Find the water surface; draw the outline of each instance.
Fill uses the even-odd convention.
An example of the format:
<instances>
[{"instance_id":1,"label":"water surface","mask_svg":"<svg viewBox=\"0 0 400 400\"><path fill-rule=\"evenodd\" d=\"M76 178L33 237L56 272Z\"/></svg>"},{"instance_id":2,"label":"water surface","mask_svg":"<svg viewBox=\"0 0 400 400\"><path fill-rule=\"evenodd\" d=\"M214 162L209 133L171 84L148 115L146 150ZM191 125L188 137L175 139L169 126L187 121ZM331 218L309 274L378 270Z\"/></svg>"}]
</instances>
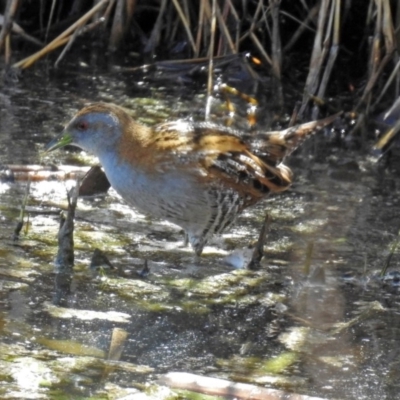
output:
<instances>
[{"instance_id":1,"label":"water surface","mask_svg":"<svg viewBox=\"0 0 400 400\"><path fill-rule=\"evenodd\" d=\"M11 240L24 196L26 182L0 182L0 339L1 353L0 396L4 398L58 398L64 394L93 398L119 397L154 386L159 374L174 371L190 372L328 398L355 399L397 399L400 338L397 262L400 256L395 252L385 281L378 277L400 226L397 174L381 168L362 151L335 146L322 134L308 142L288 161L295 173L295 183L288 192L272 198L245 212L233 229L220 241L207 248L201 262L195 259L190 249L184 247L180 229L164 221L154 220L131 209L112 190L105 196L79 200L75 228L75 267L71 281L59 282L54 272L53 260L57 250L58 210L66 207L66 189L74 183L70 181L41 181L32 183L28 205L29 220L18 241ZM135 106L137 118L147 122L199 113L204 91L191 91L142 82L139 78L81 67L69 73L59 72L46 75L38 70L26 72L15 85L3 87L0 92L0 164L76 163L76 152L70 150L43 157L42 148L83 104L100 100ZM235 249L246 247L255 241L266 211L272 216L264 258L258 271L234 270L223 259ZM114 327L127 331L127 339L118 367L105 364ZM94 277L89 267L94 248L100 248L117 269ZM138 276L147 259L151 273L144 278ZM66 313L67 309L98 312L86 315ZM68 289L60 300L57 290L64 285Z\"/></svg>"}]
</instances>

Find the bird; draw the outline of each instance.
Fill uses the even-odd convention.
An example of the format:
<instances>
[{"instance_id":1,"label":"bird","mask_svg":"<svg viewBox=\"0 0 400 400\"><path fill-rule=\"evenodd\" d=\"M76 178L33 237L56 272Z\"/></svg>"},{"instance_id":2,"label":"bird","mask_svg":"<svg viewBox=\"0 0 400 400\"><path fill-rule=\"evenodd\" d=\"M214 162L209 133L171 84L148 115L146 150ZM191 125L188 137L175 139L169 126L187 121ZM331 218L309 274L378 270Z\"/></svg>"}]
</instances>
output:
<instances>
[{"instance_id":1,"label":"bird","mask_svg":"<svg viewBox=\"0 0 400 400\"><path fill-rule=\"evenodd\" d=\"M196 122L185 120L168 121L154 126L146 126L135 121L125 109L115 104L98 102L84 107L74 116L61 133L46 146L45 150L49 152L68 145L74 145L96 156L112 186L127 203L142 212L157 218L167 220L183 228L196 255L200 256L204 247L211 237L227 230L243 210L254 205L271 194L285 191L292 183L292 170L282 162L311 134L333 122L338 114L316 121L303 124L280 131L266 132L246 132L210 122Z\"/></svg>"}]
</instances>

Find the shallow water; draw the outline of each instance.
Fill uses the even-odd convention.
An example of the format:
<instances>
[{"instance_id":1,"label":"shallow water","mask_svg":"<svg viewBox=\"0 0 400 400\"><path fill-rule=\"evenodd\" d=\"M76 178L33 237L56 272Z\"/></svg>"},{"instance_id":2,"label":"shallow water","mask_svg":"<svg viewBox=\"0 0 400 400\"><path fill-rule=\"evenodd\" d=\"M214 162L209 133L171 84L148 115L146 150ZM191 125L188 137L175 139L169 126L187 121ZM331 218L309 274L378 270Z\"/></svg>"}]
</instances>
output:
<instances>
[{"instance_id":1,"label":"shallow water","mask_svg":"<svg viewBox=\"0 0 400 400\"><path fill-rule=\"evenodd\" d=\"M208 247L202 260L196 260L190 250L182 246L183 236L178 228L163 221L156 221L131 209L111 190L106 196L79 200L75 228L75 267L71 282L55 275L53 262L57 247L58 209L66 205L66 190L73 182L44 181L32 183L27 208L30 220L17 243L11 240L25 192L26 182L0 182L0 398L58 398L65 394L77 397L120 398L137 390L161 398L172 396L171 392L161 395L154 383L159 374L171 371L182 371L279 388L292 392L327 398L356 399L395 399L398 393L398 382L400 309L396 268L400 256L395 251L386 281L378 277L400 226L399 181L396 172L382 171L374 161L361 152L332 146L322 135L306 143L289 161L295 173L295 184L288 192L270 199L245 213L224 239ZM26 73L19 82L0 91L0 164L70 163L78 153L61 151L43 158L40 151L76 110L88 101L107 100L136 106L138 118L147 121L185 115L195 103L197 112L202 99L198 94L190 104L188 91L156 90L137 79L82 67L79 71L45 76L38 70ZM266 209L272 217L263 261L258 271L236 270L223 261L227 254L256 240ZM118 326L128 333L120 364L111 367L101 361L107 356L112 330ZM116 268L94 277L89 267L94 248L101 248ZM146 259L151 272L144 278L137 276ZM69 314L70 310L89 310L86 314ZM68 288L60 298L59 289ZM133 91L140 99L131 100Z\"/></svg>"}]
</instances>

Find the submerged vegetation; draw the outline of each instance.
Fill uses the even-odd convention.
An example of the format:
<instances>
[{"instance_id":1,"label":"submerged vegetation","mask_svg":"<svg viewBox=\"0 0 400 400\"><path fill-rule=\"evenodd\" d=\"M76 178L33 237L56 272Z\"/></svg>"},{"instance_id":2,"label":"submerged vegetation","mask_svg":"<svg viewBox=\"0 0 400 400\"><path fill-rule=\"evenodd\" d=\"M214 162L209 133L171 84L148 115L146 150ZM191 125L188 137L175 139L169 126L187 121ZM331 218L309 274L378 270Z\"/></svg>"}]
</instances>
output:
<instances>
[{"instance_id":1,"label":"submerged vegetation","mask_svg":"<svg viewBox=\"0 0 400 400\"><path fill-rule=\"evenodd\" d=\"M380 170L363 154L341 145L323 146L324 134L303 145L304 152L290 159L297 178L291 190L243 214L223 245L210 248L201 260L194 261L177 227L139 214L121 202L115 193L78 200L75 217L74 243L68 218L57 240L76 253L58 253L58 261L67 260L71 275L54 270L59 210L68 208L63 179L79 180L87 168L24 165L36 162L39 151L79 103L98 99L118 102L132 109L134 118L148 125L189 114L194 120L207 107L215 84L227 84L252 106L268 97L273 106L275 122L289 124L344 110L356 138L373 133L366 121L389 107L396 111L399 86L397 39L400 22L400 6L389 0L0 0L0 55L3 78L1 85L0 163L15 162L0 180L0 398L147 398L152 399L213 398L228 394L245 399L245 389L262 391L259 398L299 393L296 398L310 399L309 395L351 399L396 398L398 394L398 348L400 335L398 244L400 195L396 176L388 169ZM164 76L151 91L130 96L140 85L131 77L138 73ZM201 88L189 100L174 89L194 84ZM72 151L60 156L63 163L88 164ZM231 270L235 265L256 264L256 270ZM191 381L184 389L203 392L177 392L184 377ZM78 64L98 53L93 62L78 70ZM392 139L398 127L396 123L381 145ZM106 73L95 66L110 59ZM27 222L13 235L16 220ZM314 158L308 157L311 143L315 147ZM174 390L156 384L159 378ZM25 191L22 183L34 177ZM217 382L200 381L210 375ZM51 74L70 69L66 75ZM254 247L263 220L264 226Z\"/></svg>"}]
</instances>

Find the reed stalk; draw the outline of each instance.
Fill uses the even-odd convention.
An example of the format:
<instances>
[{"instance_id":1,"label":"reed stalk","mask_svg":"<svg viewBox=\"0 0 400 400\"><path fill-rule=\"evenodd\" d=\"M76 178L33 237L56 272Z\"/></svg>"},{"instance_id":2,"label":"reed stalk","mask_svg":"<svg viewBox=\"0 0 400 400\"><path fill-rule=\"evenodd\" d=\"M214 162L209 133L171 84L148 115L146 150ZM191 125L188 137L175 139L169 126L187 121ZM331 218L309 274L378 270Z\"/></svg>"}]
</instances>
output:
<instances>
[{"instance_id":1,"label":"reed stalk","mask_svg":"<svg viewBox=\"0 0 400 400\"><path fill-rule=\"evenodd\" d=\"M371 0L365 3L362 16L366 16L364 32L356 31L360 36L352 44L343 32L348 20L355 21L361 0L302 0L295 2L285 2L281 0L258 0L254 2L226 0L163 0L147 2L143 0L94 0L65 2L61 0L40 0L39 7L17 0L7 0L4 16L0 15L0 50L5 58L5 65L11 64L15 34L43 48L11 66L17 69L25 69L61 47L65 46L58 56L55 66L59 66L61 61L73 46L80 47L80 36L101 26L102 34L95 42L103 40L105 48L112 52L119 50L133 38L137 47L133 48L136 53L152 57L167 57L179 47L183 59L195 61L207 56L208 62L207 96L210 102L215 76L215 57L228 57L250 51L263 62L257 67L264 70L261 75L271 75L274 80L274 101L282 107L285 96L282 87L282 77L298 67L293 61L301 54L301 62L309 65L308 75L300 77L299 86L303 85L302 102L296 114L300 119L310 112L313 119L317 118L320 106L330 94L330 81L337 71L342 75L340 62L361 56L359 80L355 84L359 94L352 108L367 115L391 97L393 102L400 94L400 63L398 53L398 42L400 38L400 9L391 0ZM15 21L29 6L37 20L39 32L25 33L23 21ZM81 17L45 46L36 36L47 40L60 26L65 25L75 14ZM358 40L359 50L354 44Z\"/></svg>"}]
</instances>

